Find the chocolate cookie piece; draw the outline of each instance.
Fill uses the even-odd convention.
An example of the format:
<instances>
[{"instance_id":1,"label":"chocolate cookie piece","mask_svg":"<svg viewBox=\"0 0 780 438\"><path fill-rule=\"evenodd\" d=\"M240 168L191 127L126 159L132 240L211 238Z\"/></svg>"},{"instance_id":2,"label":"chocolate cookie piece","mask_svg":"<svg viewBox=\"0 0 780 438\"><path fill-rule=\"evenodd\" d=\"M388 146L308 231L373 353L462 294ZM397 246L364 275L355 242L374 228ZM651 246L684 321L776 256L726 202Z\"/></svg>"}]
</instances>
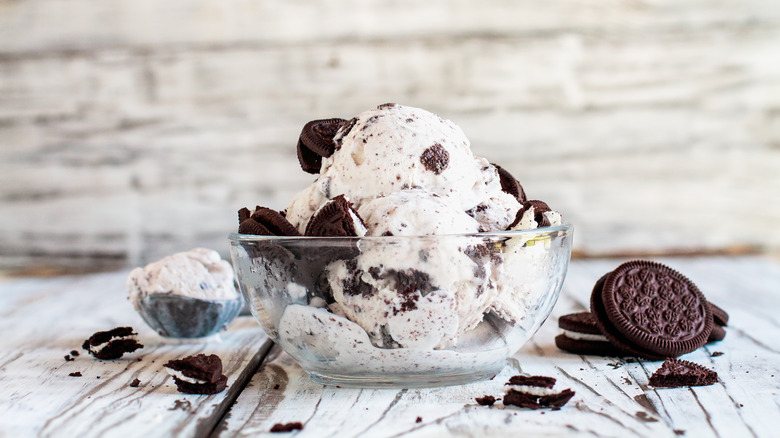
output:
<instances>
[{"instance_id":1,"label":"chocolate cookie piece","mask_svg":"<svg viewBox=\"0 0 780 438\"><path fill-rule=\"evenodd\" d=\"M717 342L723 340L726 335L726 330L721 326L717 324L713 324L711 332L707 340L707 343Z\"/></svg>"},{"instance_id":2,"label":"chocolate cookie piece","mask_svg":"<svg viewBox=\"0 0 780 438\"><path fill-rule=\"evenodd\" d=\"M365 225L344 195L339 195L329 201L312 217L307 225L305 232L306 236L331 236L353 237L365 234Z\"/></svg>"},{"instance_id":3,"label":"chocolate cookie piece","mask_svg":"<svg viewBox=\"0 0 780 438\"><path fill-rule=\"evenodd\" d=\"M279 212L269 208L257 206L254 212L250 212L247 208L240 209L238 213L240 223L238 231L241 234L261 235L284 236L299 236L300 234L298 230Z\"/></svg>"},{"instance_id":4,"label":"chocolate cookie piece","mask_svg":"<svg viewBox=\"0 0 780 438\"><path fill-rule=\"evenodd\" d=\"M118 359L125 353L129 353L144 347L134 337L137 335L131 327L118 327L111 330L97 332L82 343L82 348L98 359L107 360Z\"/></svg>"},{"instance_id":5,"label":"chocolate cookie piece","mask_svg":"<svg viewBox=\"0 0 780 438\"><path fill-rule=\"evenodd\" d=\"M492 406L496 402L496 398L492 396L488 395L484 395L486 396L474 398L476 399L475 400L479 405L486 406Z\"/></svg>"},{"instance_id":6,"label":"chocolate cookie piece","mask_svg":"<svg viewBox=\"0 0 780 438\"><path fill-rule=\"evenodd\" d=\"M346 120L337 118L317 120L308 122L302 129L297 146L297 153L300 165L305 172L315 174L320 172L322 157L329 157L336 151L336 144L334 140L335 135L346 122Z\"/></svg>"},{"instance_id":7,"label":"chocolate cookie piece","mask_svg":"<svg viewBox=\"0 0 780 438\"><path fill-rule=\"evenodd\" d=\"M727 312L721 308L710 302L709 301L709 306L713 316L714 323L718 325L723 327L727 326L728 320L729 320L729 316Z\"/></svg>"},{"instance_id":8,"label":"chocolate cookie piece","mask_svg":"<svg viewBox=\"0 0 780 438\"><path fill-rule=\"evenodd\" d=\"M649 261L631 261L621 265L608 275L599 293L595 288L591 298L591 310L597 318L597 324L610 342L621 349L641 357L653 360L660 360L667 357L675 357L692 351L704 345L712 330L712 315L706 300L695 284L678 272L662 264Z\"/></svg>"},{"instance_id":9,"label":"chocolate cookie piece","mask_svg":"<svg viewBox=\"0 0 780 438\"><path fill-rule=\"evenodd\" d=\"M670 388L688 386L706 386L714 384L718 381L717 373L698 364L680 359L670 358L665 361L660 368L653 373L649 380L649 384L655 387L668 387Z\"/></svg>"},{"instance_id":10,"label":"chocolate cookie piece","mask_svg":"<svg viewBox=\"0 0 780 438\"><path fill-rule=\"evenodd\" d=\"M528 200L523 203L523 207L519 209L513 222L509 226L510 229L517 225L522 219L525 213L532 208L534 209L534 220L537 224L538 227L543 227L550 226L551 224L548 218L543 213L552 211L550 207L545 202L538 200Z\"/></svg>"},{"instance_id":11,"label":"chocolate cookie piece","mask_svg":"<svg viewBox=\"0 0 780 438\"><path fill-rule=\"evenodd\" d=\"M189 356L182 359L171 360L162 366L180 373L187 378L199 380L210 383L214 383L218 381L222 375L222 361L217 355L213 355L197 354L198 355Z\"/></svg>"},{"instance_id":12,"label":"chocolate cookie piece","mask_svg":"<svg viewBox=\"0 0 780 438\"><path fill-rule=\"evenodd\" d=\"M343 138L347 136L351 131L358 121L357 117L354 117L351 119L340 128L334 137L334 141L336 146L335 149L338 150L340 149L342 144Z\"/></svg>"},{"instance_id":13,"label":"chocolate cookie piece","mask_svg":"<svg viewBox=\"0 0 780 438\"><path fill-rule=\"evenodd\" d=\"M430 171L437 175L441 174L448 166L449 162L449 152L440 144L435 142L435 144L426 149L420 156L420 162L422 163L426 170Z\"/></svg>"},{"instance_id":14,"label":"chocolate cookie piece","mask_svg":"<svg viewBox=\"0 0 780 438\"><path fill-rule=\"evenodd\" d=\"M226 388L227 378L222 372L222 360L216 355L212 355L198 354L181 359L168 361L164 366L172 376L179 392L191 394L215 394L222 391Z\"/></svg>"},{"instance_id":15,"label":"chocolate cookie piece","mask_svg":"<svg viewBox=\"0 0 780 438\"><path fill-rule=\"evenodd\" d=\"M556 382L555 378L544 376L526 376L518 375L510 378L505 385L509 387L503 399L503 404L532 409L551 408L557 409L563 406L572 398L575 393L569 389L558 392L554 391L553 388Z\"/></svg>"},{"instance_id":16,"label":"chocolate cookie piece","mask_svg":"<svg viewBox=\"0 0 780 438\"><path fill-rule=\"evenodd\" d=\"M491 163L496 169L498 173L502 190L507 193L515 197L520 204L524 204L527 199L523 187L511 174L499 165Z\"/></svg>"},{"instance_id":17,"label":"chocolate cookie piece","mask_svg":"<svg viewBox=\"0 0 780 438\"><path fill-rule=\"evenodd\" d=\"M199 383L197 384L184 381L174 378L178 391L182 393L201 395L211 395L219 393L226 389L227 385L227 377L223 374L218 381L213 383Z\"/></svg>"},{"instance_id":18,"label":"chocolate cookie piece","mask_svg":"<svg viewBox=\"0 0 780 438\"><path fill-rule=\"evenodd\" d=\"M286 424L280 423L275 424L269 431L274 433L281 432L290 432L296 430L303 430L303 425L299 422L291 422Z\"/></svg>"},{"instance_id":19,"label":"chocolate cookie piece","mask_svg":"<svg viewBox=\"0 0 780 438\"><path fill-rule=\"evenodd\" d=\"M306 147L299 138L297 145L297 156L301 167L303 171L312 174L318 174L321 168L322 156L318 155Z\"/></svg>"},{"instance_id":20,"label":"chocolate cookie piece","mask_svg":"<svg viewBox=\"0 0 780 438\"><path fill-rule=\"evenodd\" d=\"M503 399L503 404L516 406L535 410L539 409L548 408L558 409L565 405L575 394L572 390L567 389L557 393L543 396L539 396L528 393L511 390L506 393Z\"/></svg>"}]
</instances>

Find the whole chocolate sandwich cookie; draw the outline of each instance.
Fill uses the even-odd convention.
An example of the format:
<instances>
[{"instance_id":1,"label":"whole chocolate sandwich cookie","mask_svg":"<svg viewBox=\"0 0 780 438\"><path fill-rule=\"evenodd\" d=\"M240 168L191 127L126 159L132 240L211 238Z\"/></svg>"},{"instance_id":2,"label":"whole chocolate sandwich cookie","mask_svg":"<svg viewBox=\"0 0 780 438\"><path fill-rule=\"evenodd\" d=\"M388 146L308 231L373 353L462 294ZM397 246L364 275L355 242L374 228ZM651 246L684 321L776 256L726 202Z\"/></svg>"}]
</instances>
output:
<instances>
[{"instance_id":1,"label":"whole chocolate sandwich cookie","mask_svg":"<svg viewBox=\"0 0 780 438\"><path fill-rule=\"evenodd\" d=\"M571 353L585 355L611 356L619 357L627 354L609 342L606 336L602 334L596 322L596 318L591 312L579 312L561 316L558 321L559 328L564 332L555 338L555 343L558 348Z\"/></svg>"},{"instance_id":2,"label":"whole chocolate sandwich cookie","mask_svg":"<svg viewBox=\"0 0 780 438\"><path fill-rule=\"evenodd\" d=\"M132 327L118 327L108 331L101 331L94 334L83 343L82 348L98 359L105 360L109 360L121 358L124 353L129 353L144 347L134 337L138 334L133 331Z\"/></svg>"},{"instance_id":3,"label":"whole chocolate sandwich cookie","mask_svg":"<svg viewBox=\"0 0 780 438\"><path fill-rule=\"evenodd\" d=\"M216 355L197 354L199 355L189 356L182 359L168 361L164 366L168 372L173 378L179 392L190 394L204 394L208 395L218 393L222 391L226 388L227 378L222 372L222 360Z\"/></svg>"},{"instance_id":4,"label":"whole chocolate sandwich cookie","mask_svg":"<svg viewBox=\"0 0 780 438\"><path fill-rule=\"evenodd\" d=\"M600 329L612 344L625 351L637 356L653 360L675 357L695 350L705 344L712 330L712 313L708 302L695 284L678 272L662 264L649 261L632 261L623 264L608 274L600 290L595 288L591 296L591 310Z\"/></svg>"},{"instance_id":5,"label":"whole chocolate sandwich cookie","mask_svg":"<svg viewBox=\"0 0 780 438\"><path fill-rule=\"evenodd\" d=\"M704 386L712 385L718 381L718 377L717 373L698 364L680 359L670 358L665 361L660 368L653 373L649 380L650 385L657 387L663 387Z\"/></svg>"},{"instance_id":6,"label":"whole chocolate sandwich cookie","mask_svg":"<svg viewBox=\"0 0 780 438\"><path fill-rule=\"evenodd\" d=\"M562 391L556 391L553 389L556 382L555 378L543 376L523 376L520 375L511 377L508 383L506 383L506 391L503 401L503 405L511 405L525 408L534 409L551 408L558 409L566 404L575 394L571 389L566 389Z\"/></svg>"}]
</instances>

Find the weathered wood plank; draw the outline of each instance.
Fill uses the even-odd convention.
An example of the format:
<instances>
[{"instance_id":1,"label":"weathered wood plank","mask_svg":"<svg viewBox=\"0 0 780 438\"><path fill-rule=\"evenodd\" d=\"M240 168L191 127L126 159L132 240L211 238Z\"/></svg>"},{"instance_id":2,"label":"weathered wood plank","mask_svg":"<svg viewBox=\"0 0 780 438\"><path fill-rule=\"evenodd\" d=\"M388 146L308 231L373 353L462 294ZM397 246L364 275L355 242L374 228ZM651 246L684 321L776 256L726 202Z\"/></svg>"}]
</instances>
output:
<instances>
[{"instance_id":1,"label":"weathered wood plank","mask_svg":"<svg viewBox=\"0 0 780 438\"><path fill-rule=\"evenodd\" d=\"M520 434L531 436L626 436L673 437L678 435L710 437L739 436L773 436L776 432L776 395L780 387L779 375L780 309L780 264L759 259L702 258L661 260L685 274L702 287L709 299L728 310L731 317L725 340L684 356L688 359L714 368L722 381L714 386L685 389L655 389L648 386L649 375L659 366L659 362L626 363L617 359L564 354L556 349L552 339L558 332L556 321L558 316L587 307L591 288L596 279L619 264L620 260L573 261L564 288L564 292L551 317L529 344L513 357L508 367L494 380L450 388L404 390L366 390L325 387L312 383L291 358L275 348L216 432L219 437L263 435L277 422L301 421L306 424L299 436L510 436ZM558 377L559 383L576 391L575 398L560 411L546 412L477 406L472 398L488 394L499 395L506 379L517 371ZM710 357L715 350L725 352L721 357Z\"/></svg>"},{"instance_id":2,"label":"weathered wood plank","mask_svg":"<svg viewBox=\"0 0 780 438\"><path fill-rule=\"evenodd\" d=\"M270 343L252 318L242 316L216 338L188 343L165 341L147 328L125 299L124 282L127 272L120 273L14 281L0 285L0 386L0 436L205 436L210 432L238 395L270 347ZM197 396L180 394L162 365L169 360L201 352L219 355L223 360L224 373L228 376L229 389L215 396ZM80 348L81 342L95 331L109 329L120 325L131 325L136 328L144 348L116 361L96 361ZM74 361L66 362L64 358L73 349L81 353ZM134 388L128 385L136 378L140 380L140 387ZM70 377L68 373L81 372L82 377Z\"/></svg>"},{"instance_id":3,"label":"weathered wood plank","mask_svg":"<svg viewBox=\"0 0 780 438\"><path fill-rule=\"evenodd\" d=\"M778 250L780 233L765 231L780 221L780 64L776 55L780 23L780 5L765 1L590 1L520 2L493 0L477 6L470 2L382 2L369 8L347 1L289 3L196 1L44 1L38 2L0 2L0 214L0 266L9 269L57 265L73 269L118 267L138 264L197 245L227 250L224 235L235 228L235 212L240 206L262 204L281 209L312 177L297 170L294 146L302 124L313 118L350 115L388 100L429 108L462 125L477 152L515 173L533 197L547 200L577 226L576 250L590 254L722 249L734 246ZM731 211L744 202L757 206L749 215ZM57 212L56 227L45 212Z\"/></svg>"}]
</instances>

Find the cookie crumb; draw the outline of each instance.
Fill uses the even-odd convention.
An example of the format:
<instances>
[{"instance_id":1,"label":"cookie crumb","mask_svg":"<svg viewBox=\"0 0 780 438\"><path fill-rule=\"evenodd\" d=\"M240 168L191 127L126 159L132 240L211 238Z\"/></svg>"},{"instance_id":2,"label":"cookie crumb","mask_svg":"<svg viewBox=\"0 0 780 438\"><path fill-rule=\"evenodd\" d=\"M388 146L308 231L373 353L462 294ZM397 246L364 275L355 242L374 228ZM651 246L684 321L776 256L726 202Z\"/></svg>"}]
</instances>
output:
<instances>
[{"instance_id":1,"label":"cookie crumb","mask_svg":"<svg viewBox=\"0 0 780 438\"><path fill-rule=\"evenodd\" d=\"M421 417L418 416L415 421L416 424L418 424L422 422L423 421Z\"/></svg>"},{"instance_id":2,"label":"cookie crumb","mask_svg":"<svg viewBox=\"0 0 780 438\"><path fill-rule=\"evenodd\" d=\"M496 402L496 398L492 396L488 395L484 395L486 396L474 398L479 405L486 406L492 406Z\"/></svg>"},{"instance_id":3,"label":"cookie crumb","mask_svg":"<svg viewBox=\"0 0 780 438\"><path fill-rule=\"evenodd\" d=\"M140 381L138 378L136 378L128 385L131 387L135 387L135 388L139 387L141 382Z\"/></svg>"},{"instance_id":4,"label":"cookie crumb","mask_svg":"<svg viewBox=\"0 0 780 438\"><path fill-rule=\"evenodd\" d=\"M74 377L82 377L82 375L79 371L75 372L69 373L69 376Z\"/></svg>"},{"instance_id":5,"label":"cookie crumb","mask_svg":"<svg viewBox=\"0 0 780 438\"><path fill-rule=\"evenodd\" d=\"M73 359L70 355L65 355L64 358L64 360L68 362L73 361L74 361L74 357Z\"/></svg>"},{"instance_id":6,"label":"cookie crumb","mask_svg":"<svg viewBox=\"0 0 780 438\"><path fill-rule=\"evenodd\" d=\"M275 384L273 388L274 390L278 390L280 387L280 385L279 384Z\"/></svg>"},{"instance_id":7,"label":"cookie crumb","mask_svg":"<svg viewBox=\"0 0 780 438\"><path fill-rule=\"evenodd\" d=\"M287 424L278 423L273 426L270 430L270 432L290 432L296 430L303 430L303 425L299 422L285 423Z\"/></svg>"},{"instance_id":8,"label":"cookie crumb","mask_svg":"<svg viewBox=\"0 0 780 438\"><path fill-rule=\"evenodd\" d=\"M78 357L79 356L79 352L76 350L71 350L70 353L70 355L74 357Z\"/></svg>"}]
</instances>

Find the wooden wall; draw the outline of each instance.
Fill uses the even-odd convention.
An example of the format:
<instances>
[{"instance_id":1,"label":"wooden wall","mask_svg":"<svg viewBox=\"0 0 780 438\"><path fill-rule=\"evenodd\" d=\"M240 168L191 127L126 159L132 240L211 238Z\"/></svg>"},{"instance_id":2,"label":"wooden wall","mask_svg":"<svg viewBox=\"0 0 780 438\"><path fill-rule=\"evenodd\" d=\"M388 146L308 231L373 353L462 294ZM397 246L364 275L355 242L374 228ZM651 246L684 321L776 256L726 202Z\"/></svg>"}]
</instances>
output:
<instances>
[{"instance_id":1,"label":"wooden wall","mask_svg":"<svg viewBox=\"0 0 780 438\"><path fill-rule=\"evenodd\" d=\"M481 1L237 0L0 0L0 267L92 269L140 264L174 251L201 245L227 252L226 234L234 230L236 209L257 204L280 208L312 179L298 169L294 148L301 126L310 119L350 115L389 101L427 108L463 126L476 152L514 172L532 197L544 199L576 225L576 250L586 254L732 250L736 248L780 250L780 3L769 0L617 0Z\"/></svg>"}]
</instances>

